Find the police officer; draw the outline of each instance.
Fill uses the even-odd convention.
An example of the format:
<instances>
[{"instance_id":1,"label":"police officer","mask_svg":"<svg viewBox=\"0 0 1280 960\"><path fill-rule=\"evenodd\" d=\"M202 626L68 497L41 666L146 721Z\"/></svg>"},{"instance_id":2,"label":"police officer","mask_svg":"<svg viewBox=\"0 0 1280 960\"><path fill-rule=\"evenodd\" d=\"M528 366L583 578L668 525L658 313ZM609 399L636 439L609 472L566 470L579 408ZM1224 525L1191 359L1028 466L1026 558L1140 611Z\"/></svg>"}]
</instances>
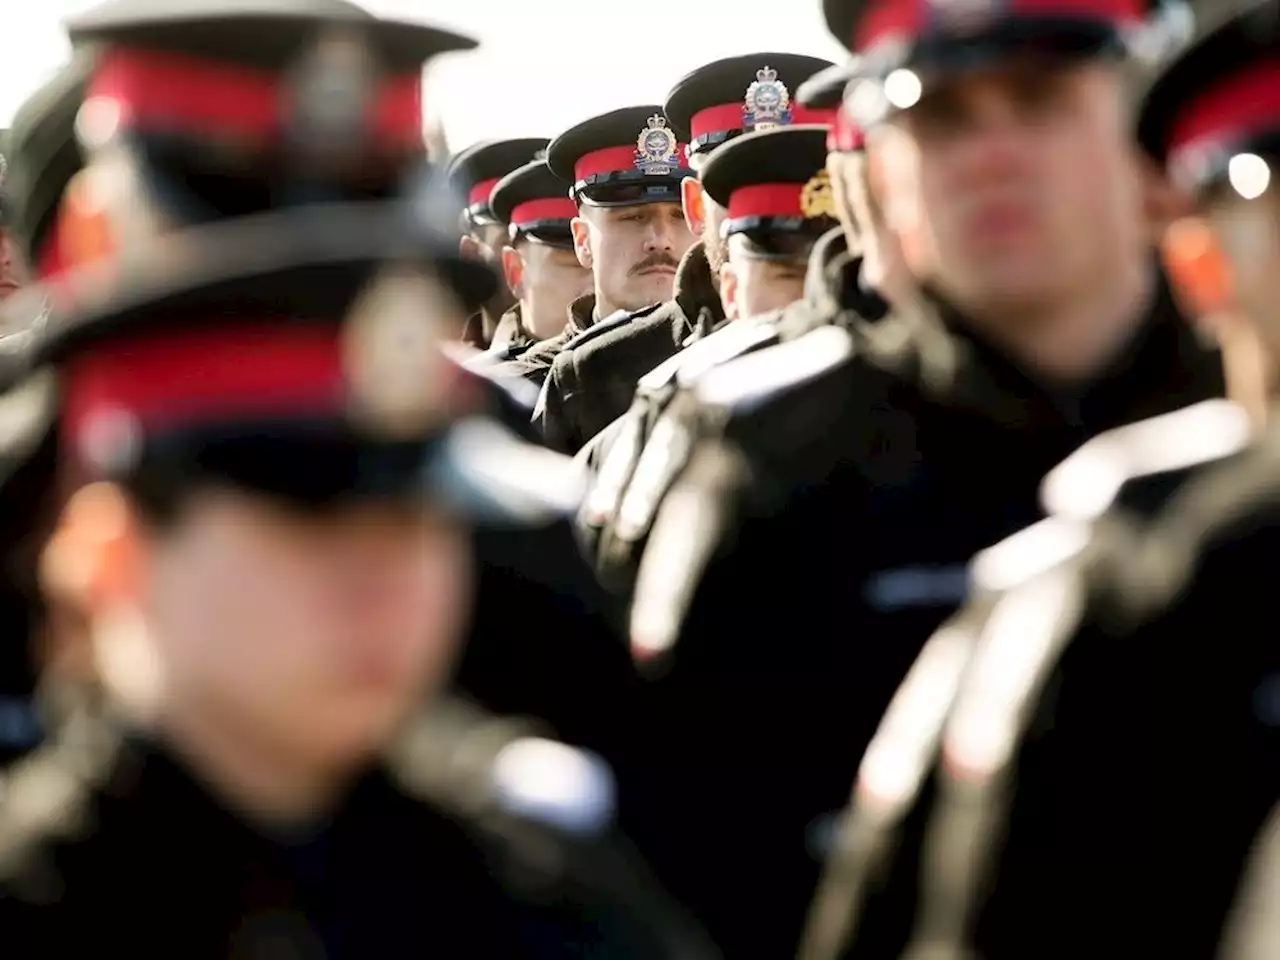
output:
<instances>
[{"instance_id":1,"label":"police officer","mask_svg":"<svg viewBox=\"0 0 1280 960\"><path fill-rule=\"evenodd\" d=\"M508 228L509 245L502 251L502 268L508 286L519 302L506 314L513 322L501 326L483 362L499 362L516 358L536 342L556 336L563 330L570 302L591 292L591 273L577 261L569 223L578 212L562 181L551 172L544 159L535 160L501 179L493 191L490 205L496 218Z\"/></svg>"},{"instance_id":2,"label":"police officer","mask_svg":"<svg viewBox=\"0 0 1280 960\"><path fill-rule=\"evenodd\" d=\"M604 321L614 325L634 311L669 298L679 259L693 241L680 209L680 182L687 172L684 148L657 105L626 107L580 123L556 137L548 148L547 161L551 171L564 181L579 210L571 225L578 262L592 271L594 292L571 303L564 331L515 360L495 368L501 375L522 377L541 386L560 350L580 333Z\"/></svg>"},{"instance_id":3,"label":"police officer","mask_svg":"<svg viewBox=\"0 0 1280 960\"><path fill-rule=\"evenodd\" d=\"M13 136L15 223L43 276L51 279L75 264L111 256L157 256L166 249L150 231L196 219L256 212L263 205L306 205L325 198L380 202L402 184L421 150L420 124L412 112L390 113L382 137L353 137L360 151L352 166L318 167L299 156L286 162L275 140L252 141L238 134L246 106L242 89L225 88L226 71L201 86L171 86L166 108L194 115L196 108L178 110L188 97L202 104L204 123L184 126L180 137L161 121L168 113L133 109L131 96L154 96L147 85L116 83L111 97L131 119L129 127L86 152L100 176L83 175L74 121L105 60L90 40L138 53L160 48L169 70L186 64L193 46L208 50L193 65L208 70L208 56L233 65L267 55L282 77L331 21L283 2L276 18L260 3L253 10L185 8L185 15L112 5L110 19L91 11L76 30L81 46L72 62L19 112ZM476 564L481 587L460 676L469 693L490 709L542 717L563 736L603 749L616 761L614 734L627 738L636 718L625 691L634 683L625 652L614 642L616 614L577 555L567 523L551 522L534 531L487 528L477 533ZM14 462L0 498L15 582L29 583L46 516L57 512L62 494L49 424L36 422L5 451ZM418 103L418 69L407 64L443 43L432 31L406 33L353 7L341 22L369 39L375 53L394 36L395 62L413 80L411 103ZM527 431L529 410L486 379L457 370L491 413ZM216 178L186 176L194 154L206 165L225 164ZM398 212L394 225L430 239L441 224L402 223ZM22 608L39 621L42 603L24 586ZM128 204L100 187L123 182L137 202ZM525 642L530 622L547 629L547 644ZM353 78L340 58L333 66L344 81ZM228 151L227 144L256 146L253 152ZM13 633L43 638L48 632L38 629Z\"/></svg>"},{"instance_id":4,"label":"police officer","mask_svg":"<svg viewBox=\"0 0 1280 960\"><path fill-rule=\"evenodd\" d=\"M669 663L657 695L668 697L670 763L688 788L672 821L669 877L685 876L687 900L731 930L732 916L759 915L768 896L777 924L737 931L743 939L771 937L774 951L792 949L830 823L888 701L931 632L966 598L968 560L976 551L1039 518L1038 480L1083 441L1113 427L1222 393L1221 360L1201 345L1176 310L1156 265L1143 205L1143 174L1125 118L1127 69L1120 41L1143 28L1134 8L1125 4L1051 17L1037 4L985 8L981 23L949 4L924 21L890 17L894 7L828 3L828 24L863 57L848 103L865 133L871 207L898 241L915 290L883 291L894 309L878 323L830 324L712 371L701 379L688 466L661 506L637 579L631 633L638 656ZM837 157L830 175L845 203L861 188ZM802 757L781 745L816 742Z\"/></svg>"},{"instance_id":5,"label":"police officer","mask_svg":"<svg viewBox=\"0 0 1280 960\"><path fill-rule=\"evenodd\" d=\"M726 246L720 232L724 213L705 199L697 178L691 175L682 182L681 197L687 224L700 241L691 246L677 269L672 299L617 322L616 329L598 328L573 340L552 365L536 417L549 447L575 454L596 434L628 409L638 379L693 340L706 335L726 317L718 290ZM792 102L792 88L830 63L816 58L786 53L757 53L715 61L683 77L670 91L662 112L678 137L688 142L688 165L695 175L719 147L745 131L765 130L790 124L826 122L831 114Z\"/></svg>"},{"instance_id":6,"label":"police officer","mask_svg":"<svg viewBox=\"0 0 1280 960\"><path fill-rule=\"evenodd\" d=\"M548 144L547 138L517 138L519 139L482 141L460 152L450 160L446 171L451 190L465 203L460 218L461 248L466 255L478 258L499 269L509 240L506 227L493 211L490 200L495 187L502 178L533 160ZM519 298L507 287L503 287L468 322L462 341L484 350L495 342L507 342L518 329L518 317L509 314Z\"/></svg>"},{"instance_id":7,"label":"police officer","mask_svg":"<svg viewBox=\"0 0 1280 960\"><path fill-rule=\"evenodd\" d=\"M451 807L448 775L431 751L449 750L449 730L411 725L417 745L396 743L406 718L447 683L469 615L469 524L487 515L504 524L534 522L562 496L546 455L480 418L421 315L403 309L406 297L428 305L441 330L497 282L487 267L441 252L422 269L384 265L399 252L384 210L325 214L332 232L316 232L317 218L286 214L171 236L166 242L187 266L126 264L110 286L69 274L26 359L51 387L63 475L75 488L43 557L44 588L85 615L105 692L106 714L69 723L49 749L12 773L1 808L0 912L11 935L65 954L100 948L257 956L266 951L308 956L428 949L506 956L564 956L601 937L645 956L674 949L670 939L631 925L626 903L605 904L623 923L613 931L590 928L595 905L563 911L513 903L483 859L487 813L466 806L497 793L518 810L577 817L576 828L598 829L606 786L588 759L559 747L510 744L546 772L566 763L597 795L576 787L540 811L526 776L507 770L492 787L462 782ZM506 477L489 486L503 464L519 473L520 499ZM517 837L498 855L529 860ZM574 861L571 838L563 837L560 856Z\"/></svg>"},{"instance_id":8,"label":"police officer","mask_svg":"<svg viewBox=\"0 0 1280 960\"><path fill-rule=\"evenodd\" d=\"M1050 473L1040 494L1051 516L980 554L971 571L980 593L932 638L887 715L863 763L842 840L814 908L805 958L897 955L904 935L944 953L973 951L987 957L1074 956L1089 943L1120 955L1137 951L1215 957L1228 915L1227 956L1256 956L1269 922L1256 908L1275 878L1264 824L1280 796L1274 692L1280 661L1249 620L1265 616L1265 585L1256 572L1272 549L1275 428L1250 449L1251 419L1239 406L1211 401L1100 435ZM1163 70L1143 97L1137 128L1141 142L1199 202L1198 215L1170 232L1172 262L1184 261L1189 235L1196 238L1200 273L1186 278L1203 285L1207 264L1235 291L1228 308L1253 307L1261 338L1275 350L1274 315L1266 291L1276 252L1254 242L1277 222L1270 181L1280 120L1280 91L1266 78L1277 75L1277 4L1256 1L1217 10L1196 42ZM1226 617L1229 642L1205 644ZM1181 871L1194 862L1194 885ZM1241 905L1227 914L1237 889Z\"/></svg>"}]
</instances>

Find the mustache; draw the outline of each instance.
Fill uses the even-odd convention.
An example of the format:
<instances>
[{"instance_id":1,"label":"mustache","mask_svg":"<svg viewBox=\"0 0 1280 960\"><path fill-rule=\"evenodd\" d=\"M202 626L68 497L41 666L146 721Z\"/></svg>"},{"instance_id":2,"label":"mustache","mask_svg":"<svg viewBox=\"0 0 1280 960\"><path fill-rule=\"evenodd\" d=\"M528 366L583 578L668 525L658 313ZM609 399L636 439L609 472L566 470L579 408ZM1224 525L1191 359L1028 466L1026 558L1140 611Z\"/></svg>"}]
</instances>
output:
<instances>
[{"instance_id":1,"label":"mustache","mask_svg":"<svg viewBox=\"0 0 1280 960\"><path fill-rule=\"evenodd\" d=\"M659 267L668 267L674 270L678 267L678 261L670 255L665 253L658 253L650 256L633 266L630 271L632 275L640 273L647 270Z\"/></svg>"}]
</instances>

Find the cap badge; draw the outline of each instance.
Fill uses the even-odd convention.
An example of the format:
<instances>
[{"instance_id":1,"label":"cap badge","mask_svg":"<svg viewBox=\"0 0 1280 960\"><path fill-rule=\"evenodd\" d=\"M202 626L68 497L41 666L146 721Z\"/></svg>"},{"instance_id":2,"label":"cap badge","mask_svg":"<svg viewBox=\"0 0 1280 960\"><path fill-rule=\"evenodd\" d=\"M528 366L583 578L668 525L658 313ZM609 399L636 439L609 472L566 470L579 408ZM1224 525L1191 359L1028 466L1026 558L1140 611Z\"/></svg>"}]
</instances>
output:
<instances>
[{"instance_id":1,"label":"cap badge","mask_svg":"<svg viewBox=\"0 0 1280 960\"><path fill-rule=\"evenodd\" d=\"M408 272L388 274L378 279L360 299L349 316L344 333L344 367L353 418L371 434L392 439L413 438L431 429L447 413L447 376L442 352L440 326L446 317L463 313L440 282L433 277Z\"/></svg>"},{"instance_id":2,"label":"cap badge","mask_svg":"<svg viewBox=\"0 0 1280 960\"><path fill-rule=\"evenodd\" d=\"M777 71L767 66L757 71L755 80L747 89L743 107L743 122L745 131L766 130L789 124L791 120L790 95L788 89L778 78Z\"/></svg>"},{"instance_id":3,"label":"cap badge","mask_svg":"<svg viewBox=\"0 0 1280 960\"><path fill-rule=\"evenodd\" d=\"M976 34L988 27L996 16L997 10L995 0L929 0L935 28L946 34L961 36Z\"/></svg>"},{"instance_id":4,"label":"cap badge","mask_svg":"<svg viewBox=\"0 0 1280 960\"><path fill-rule=\"evenodd\" d=\"M376 65L366 43L357 36L336 32L321 37L294 68L291 124L296 143L303 153L326 160L345 159L357 150L373 96L376 79Z\"/></svg>"},{"instance_id":5,"label":"cap badge","mask_svg":"<svg viewBox=\"0 0 1280 960\"><path fill-rule=\"evenodd\" d=\"M679 168L677 137L667 125L666 119L658 114L648 118L647 125L638 135L635 167L647 175L667 175Z\"/></svg>"},{"instance_id":6,"label":"cap badge","mask_svg":"<svg viewBox=\"0 0 1280 960\"><path fill-rule=\"evenodd\" d=\"M814 219L822 217L835 218L836 213L829 174L824 167L806 183L800 193L800 209L806 219Z\"/></svg>"}]
</instances>

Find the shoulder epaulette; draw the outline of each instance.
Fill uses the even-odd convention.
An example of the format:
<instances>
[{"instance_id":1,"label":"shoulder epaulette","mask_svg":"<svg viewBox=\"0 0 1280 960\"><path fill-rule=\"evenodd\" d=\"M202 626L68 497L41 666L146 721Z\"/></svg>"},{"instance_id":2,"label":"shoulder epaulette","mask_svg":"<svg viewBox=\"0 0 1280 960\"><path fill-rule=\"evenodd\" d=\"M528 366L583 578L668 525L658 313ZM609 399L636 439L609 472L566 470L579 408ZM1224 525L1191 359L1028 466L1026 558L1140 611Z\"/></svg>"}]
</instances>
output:
<instances>
[{"instance_id":1,"label":"shoulder epaulette","mask_svg":"<svg viewBox=\"0 0 1280 960\"><path fill-rule=\"evenodd\" d=\"M692 343L656 367L637 382L638 392L642 394L653 394L661 392L678 383L683 386L689 385L708 369L729 361L743 354L776 341L776 331L770 322L761 317L735 321Z\"/></svg>"},{"instance_id":2,"label":"shoulder epaulette","mask_svg":"<svg viewBox=\"0 0 1280 960\"><path fill-rule=\"evenodd\" d=\"M1245 409L1229 400L1214 399L1112 430L1093 438L1045 476L1041 489L1041 501L1046 513L1090 522L1112 508L1126 485L1143 478L1189 470L1229 457L1248 446L1254 430Z\"/></svg>"},{"instance_id":3,"label":"shoulder epaulette","mask_svg":"<svg viewBox=\"0 0 1280 960\"><path fill-rule=\"evenodd\" d=\"M853 340L847 331L836 327L823 327L795 340L756 351L706 371L694 388L700 405L720 408L736 413L747 413L767 402L805 385L845 362L853 353Z\"/></svg>"},{"instance_id":4,"label":"shoulder epaulette","mask_svg":"<svg viewBox=\"0 0 1280 960\"><path fill-rule=\"evenodd\" d=\"M618 311L613 314L594 323L589 327L568 340L564 345L561 352L566 352L576 349L610 331L618 328L634 320L652 313L659 305L655 305L639 311Z\"/></svg>"}]
</instances>

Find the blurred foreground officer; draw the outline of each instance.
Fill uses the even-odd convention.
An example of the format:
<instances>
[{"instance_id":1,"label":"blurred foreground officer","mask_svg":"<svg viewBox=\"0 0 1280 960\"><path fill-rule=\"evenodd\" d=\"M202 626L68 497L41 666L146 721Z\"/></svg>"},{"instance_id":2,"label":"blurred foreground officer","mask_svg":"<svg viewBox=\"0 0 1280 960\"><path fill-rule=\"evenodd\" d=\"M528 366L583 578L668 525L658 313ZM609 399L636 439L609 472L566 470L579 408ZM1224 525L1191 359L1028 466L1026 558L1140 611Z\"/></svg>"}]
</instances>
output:
<instances>
[{"instance_id":1,"label":"blurred foreground officer","mask_svg":"<svg viewBox=\"0 0 1280 960\"><path fill-rule=\"evenodd\" d=\"M867 248L861 275L895 307L874 323L836 318L859 308L860 300L843 290L826 325L711 371L697 385L699 408L670 440L671 458L688 464L660 506L636 581L631 634L635 655L662 673L656 693L669 709L670 727L653 732L669 749L670 777L686 787L668 814L669 881L715 928L725 949L793 950L834 816L886 706L930 633L968 596L967 564L973 554L1043 516L1036 492L1044 475L1088 439L1114 427L1222 394L1222 365L1177 312L1156 262L1145 205L1145 173L1129 126L1124 38L1145 29L1134 5L1115 0L1071 15L1033 3L990 7L979 28L952 3L920 22L918 5L828 4L828 21L862 53L865 74L896 50L922 88L918 100L877 118L861 102L909 81L868 74L853 84L845 107L866 133L866 154L828 160L839 202L871 202L861 242L873 244L882 219L914 283L903 290L882 290L867 264L885 253ZM795 632L799 620L831 627Z\"/></svg>"},{"instance_id":2,"label":"blurred foreground officer","mask_svg":"<svg viewBox=\"0 0 1280 960\"><path fill-rule=\"evenodd\" d=\"M552 172L563 180L578 209L571 226L575 251L580 263L592 272L594 292L571 303L564 331L496 369L500 374L521 376L541 387L558 354L582 332L602 323L621 324L632 312L670 298L679 261L693 241L680 207L680 183L690 172L686 165L685 144L679 142L658 105L623 108L583 122L556 137L548 147L547 162Z\"/></svg>"},{"instance_id":3,"label":"blurred foreground officer","mask_svg":"<svg viewBox=\"0 0 1280 960\"><path fill-rule=\"evenodd\" d=\"M444 42L430 28L375 21L365 12L341 3L319 5L340 23L317 17L317 6L280 3L279 22L260 2L219 4L202 11L188 3L184 17L135 5L130 16L86 26L76 57L20 110L14 128L13 187L17 228L44 278L54 279L75 265L113 258L155 260L168 252L167 233L191 219L225 219L279 206L306 207L319 233L333 229L325 201L348 202L367 210L386 201L387 231L408 232L410 249L443 224L406 216L419 205L396 200L422 150L417 109L421 58ZM616 641L615 613L604 604L563 520L537 528L477 530L473 564L478 585L465 657L459 671L463 689L491 710L540 717L560 735L609 753L611 731L625 733L636 725L629 699L619 691L635 681L625 649ZM228 84L257 54L274 64L262 80L269 93L297 75L289 67L332 28L367 39L373 56L389 44L389 61L405 71L409 105L381 122L379 138L354 135L373 115L356 111L344 141L359 151L336 168L321 164L287 136L292 127L281 114L256 137L243 137L244 89ZM37 639L37 664L64 660L59 652L46 658L42 603L33 586L35 557L68 491L56 479L56 431L34 428L29 436L16 433L0 457L0 516L9 586L18 593L14 606L35 625L9 634ZM194 64L217 75L209 84L171 88L171 110L203 117L201 124L167 123L167 112L134 111L131 96L154 97L146 87L117 87L110 99L131 122L83 156L75 135L77 112L103 61L89 39L109 30L123 48L161 57L165 64L186 63L193 44L210 51ZM483 377L456 370L484 402L485 411L523 431L529 430L529 409ZM363 74L341 56L320 71L339 89ZM192 163L218 168L217 176L187 175ZM540 625L537 642L529 642L530 623ZM327 141L306 141L323 156Z\"/></svg>"},{"instance_id":4,"label":"blurred foreground officer","mask_svg":"<svg viewBox=\"0 0 1280 960\"><path fill-rule=\"evenodd\" d=\"M471 413L474 395L438 350L438 337L463 311L459 301L490 292L495 279L484 266L442 253L427 271L380 267L390 253L385 217L332 212L322 233L313 218L258 220L167 238L169 253L187 266L124 268L110 285L93 276L69 277L28 358L56 408L63 483L75 488L44 556L43 578L50 595L84 613L106 694L101 716L76 715L48 748L13 771L0 806L0 919L16 955L119 949L141 955L335 957L441 953L448 956L573 956L593 944L631 956L704 955L695 931L601 841L610 802L598 763L557 745L523 746L523 764L557 781L533 783L508 752L505 772L467 758L503 728L476 735L410 719L447 684L461 653L473 583L469 529L473 522L530 523L557 506L551 456ZM541 902L522 905L501 888L506 867Z\"/></svg>"},{"instance_id":5,"label":"blurred foreground officer","mask_svg":"<svg viewBox=\"0 0 1280 960\"><path fill-rule=\"evenodd\" d=\"M508 228L509 245L503 250L501 267L508 287L518 299L495 337L486 359L494 363L516 358L535 343L559 335L564 329L570 303L592 291L591 271L579 263L574 249L570 223L577 214L576 206L565 190L565 184L552 173L544 160L539 159L505 176L493 190L491 204L495 217Z\"/></svg>"},{"instance_id":6,"label":"blurred foreground officer","mask_svg":"<svg viewBox=\"0 0 1280 960\"><path fill-rule=\"evenodd\" d=\"M1106 956L1258 957L1269 927L1273 936L1280 863L1264 824L1280 800L1280 654L1266 625L1273 618L1267 570L1276 556L1280 450L1275 427L1254 447L1245 410L1222 401L1210 401L1099 436L1050 473L1041 491L1050 518L984 551L972 565L977 596L930 640L867 752L833 863L815 909L806 959L899 955L906 929L912 942L903 955L1074 958L1099 951ZM1140 141L1198 201L1199 215L1171 234L1173 260L1185 258L1188 231L1199 229L1199 270L1219 269L1240 308L1248 306L1274 356L1280 356L1273 272L1280 267L1279 214L1272 175L1280 155L1280 4L1254 1L1220 9L1199 40L1161 73L1142 101ZM1228 953L1217 953L1229 915Z\"/></svg>"},{"instance_id":7,"label":"blurred foreground officer","mask_svg":"<svg viewBox=\"0 0 1280 960\"><path fill-rule=\"evenodd\" d=\"M814 110L792 102L793 87L831 63L810 57L783 53L756 53L713 62L683 77L669 93L663 112L679 139L686 140L690 173L681 183L681 204L690 231L698 239L682 257L669 300L634 313L611 328L597 327L570 341L554 362L536 418L548 446L565 453L576 454L589 440L628 409L639 379L692 341L706 336L726 318L718 286L727 248L722 233L723 211L705 198L696 174L721 147L745 132L762 131L795 124L825 122L831 111Z\"/></svg>"},{"instance_id":8,"label":"blurred foreground officer","mask_svg":"<svg viewBox=\"0 0 1280 960\"><path fill-rule=\"evenodd\" d=\"M503 254L509 242L506 226L495 214L491 204L493 191L502 178L532 161L548 144L547 138L522 138L510 140L483 141L460 152L448 163L447 174L451 189L465 203L460 219L462 233L461 248L465 255L485 262L501 271ZM507 342L519 328L519 316L510 314L519 299L508 287L502 287L468 322L463 340L479 349L486 349L495 342Z\"/></svg>"}]
</instances>

